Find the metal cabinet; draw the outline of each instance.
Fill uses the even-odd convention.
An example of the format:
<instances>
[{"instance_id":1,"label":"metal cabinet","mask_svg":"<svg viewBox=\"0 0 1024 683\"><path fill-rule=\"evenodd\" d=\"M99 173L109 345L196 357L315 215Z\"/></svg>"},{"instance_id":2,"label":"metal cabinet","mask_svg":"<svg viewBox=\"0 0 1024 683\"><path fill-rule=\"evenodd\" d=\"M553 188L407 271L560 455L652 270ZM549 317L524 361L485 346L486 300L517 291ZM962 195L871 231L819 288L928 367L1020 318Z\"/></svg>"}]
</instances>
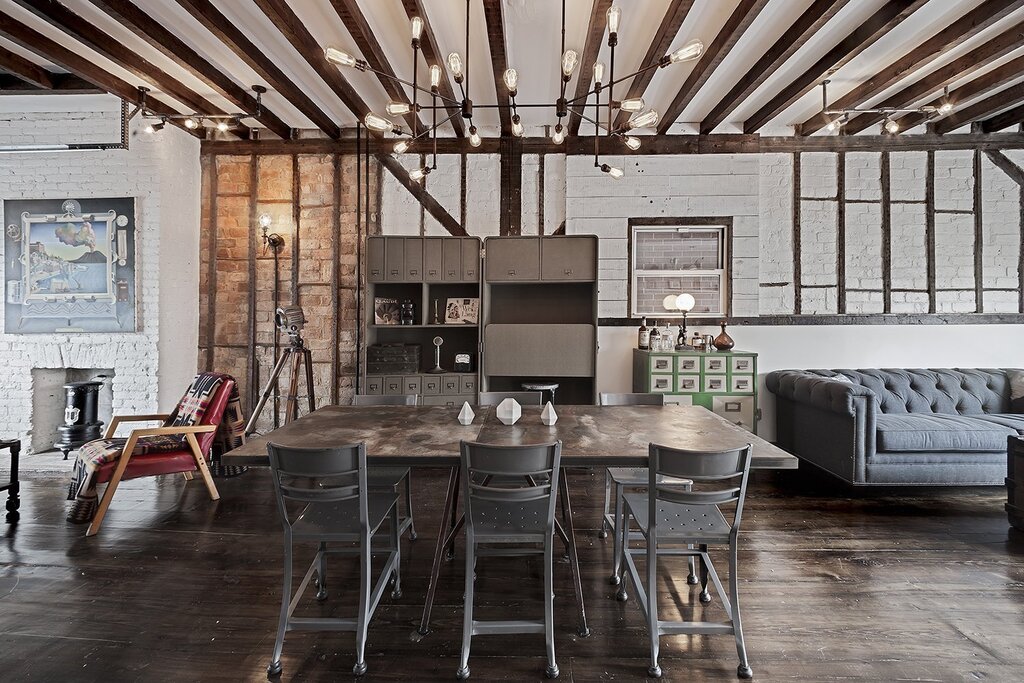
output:
<instances>
[{"instance_id":1,"label":"metal cabinet","mask_svg":"<svg viewBox=\"0 0 1024 683\"><path fill-rule=\"evenodd\" d=\"M370 282L378 282L385 280L385 239L377 237L372 237L367 240L367 277Z\"/></svg>"},{"instance_id":2,"label":"metal cabinet","mask_svg":"<svg viewBox=\"0 0 1024 683\"><path fill-rule=\"evenodd\" d=\"M390 281L401 281L405 279L405 240L402 238L390 238L385 241L385 280Z\"/></svg>"},{"instance_id":3,"label":"metal cabinet","mask_svg":"<svg viewBox=\"0 0 1024 683\"><path fill-rule=\"evenodd\" d=\"M423 238L415 237L404 238L404 279L408 281L421 281L423 277Z\"/></svg>"},{"instance_id":4,"label":"metal cabinet","mask_svg":"<svg viewBox=\"0 0 1024 683\"><path fill-rule=\"evenodd\" d=\"M474 282L478 280L480 263L480 243L474 239L462 239L462 280L469 282Z\"/></svg>"},{"instance_id":5,"label":"metal cabinet","mask_svg":"<svg viewBox=\"0 0 1024 683\"><path fill-rule=\"evenodd\" d=\"M384 379L384 395L400 395L404 393L405 383L405 378L402 376L386 376Z\"/></svg>"},{"instance_id":6,"label":"metal cabinet","mask_svg":"<svg viewBox=\"0 0 1024 683\"><path fill-rule=\"evenodd\" d=\"M487 241L487 252L485 257L486 279L491 282L510 281L535 281L540 279L540 237L507 237L500 239L492 239Z\"/></svg>"},{"instance_id":7,"label":"metal cabinet","mask_svg":"<svg viewBox=\"0 0 1024 683\"><path fill-rule=\"evenodd\" d=\"M365 393L373 395L379 395L383 393L384 377L371 375L366 377Z\"/></svg>"},{"instance_id":8,"label":"metal cabinet","mask_svg":"<svg viewBox=\"0 0 1024 683\"><path fill-rule=\"evenodd\" d=\"M442 238L425 238L423 241L423 274L425 282L439 282L443 280Z\"/></svg>"},{"instance_id":9,"label":"metal cabinet","mask_svg":"<svg viewBox=\"0 0 1024 683\"><path fill-rule=\"evenodd\" d=\"M442 280L446 282L457 282L462 280L462 240L458 239L449 238L443 240L443 275Z\"/></svg>"},{"instance_id":10,"label":"metal cabinet","mask_svg":"<svg viewBox=\"0 0 1024 683\"><path fill-rule=\"evenodd\" d=\"M422 381L422 389L423 395L441 395L441 375L424 375Z\"/></svg>"},{"instance_id":11,"label":"metal cabinet","mask_svg":"<svg viewBox=\"0 0 1024 683\"><path fill-rule=\"evenodd\" d=\"M589 281L596 280L597 240L560 237L550 237L541 240L541 279L546 280Z\"/></svg>"}]
</instances>

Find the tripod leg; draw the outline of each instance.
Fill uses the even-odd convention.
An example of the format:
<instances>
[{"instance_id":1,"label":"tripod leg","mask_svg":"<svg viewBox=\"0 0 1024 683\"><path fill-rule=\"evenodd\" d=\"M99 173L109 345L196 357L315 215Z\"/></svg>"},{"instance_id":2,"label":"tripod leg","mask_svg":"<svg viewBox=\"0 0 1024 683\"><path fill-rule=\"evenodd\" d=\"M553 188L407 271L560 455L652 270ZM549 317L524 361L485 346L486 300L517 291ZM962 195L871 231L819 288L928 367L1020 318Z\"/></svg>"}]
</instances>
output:
<instances>
[{"instance_id":1,"label":"tripod leg","mask_svg":"<svg viewBox=\"0 0 1024 683\"><path fill-rule=\"evenodd\" d=\"M294 419L298 417L297 397L298 385L298 375L302 356L294 351L292 353L291 374L289 384L289 390L287 398L285 421L286 424Z\"/></svg>"},{"instance_id":2,"label":"tripod leg","mask_svg":"<svg viewBox=\"0 0 1024 683\"><path fill-rule=\"evenodd\" d=\"M315 404L314 381L311 352L309 349L304 349L304 359L306 374L306 378L309 410L310 414L316 410Z\"/></svg>"},{"instance_id":3,"label":"tripod leg","mask_svg":"<svg viewBox=\"0 0 1024 683\"><path fill-rule=\"evenodd\" d=\"M283 369L291 350L286 348L276 364L259 400L253 410L248 423L246 425L244 430L246 435L251 434L255 428L255 424L267 401L277 384L278 379Z\"/></svg>"}]
</instances>

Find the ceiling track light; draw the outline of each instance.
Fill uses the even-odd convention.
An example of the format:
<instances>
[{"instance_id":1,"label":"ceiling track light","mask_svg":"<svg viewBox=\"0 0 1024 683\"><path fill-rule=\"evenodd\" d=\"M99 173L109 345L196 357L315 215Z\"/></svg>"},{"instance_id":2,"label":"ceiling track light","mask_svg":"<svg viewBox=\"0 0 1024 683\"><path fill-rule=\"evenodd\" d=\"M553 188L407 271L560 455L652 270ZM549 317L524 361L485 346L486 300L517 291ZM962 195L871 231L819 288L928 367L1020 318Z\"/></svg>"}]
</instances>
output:
<instances>
[{"instance_id":1,"label":"ceiling track light","mask_svg":"<svg viewBox=\"0 0 1024 683\"><path fill-rule=\"evenodd\" d=\"M897 118L903 115L910 114L923 115L926 120L947 115L953 111L954 105L950 99L948 86L944 89L938 105L934 104L923 105L915 108L903 108L887 107L832 109L828 104L827 87L831 81L827 79L821 82L822 94L822 116L827 122L823 127L827 133L841 132L851 118L863 114L880 114L882 119L882 131L891 135L897 135L901 130L901 126Z\"/></svg>"},{"instance_id":2,"label":"ceiling track light","mask_svg":"<svg viewBox=\"0 0 1024 683\"><path fill-rule=\"evenodd\" d=\"M171 115L157 114L149 109L147 103L148 88L138 87L139 99L137 108L127 118L131 118L140 113L142 118L149 121L143 129L146 134L155 134L164 129L169 122L180 126L190 131L198 131L206 128L207 121L219 132L224 133L241 126L243 118L259 118L262 113L262 95L268 91L264 86L254 85L250 87L256 95L255 100L256 106L254 111L224 114L209 114L198 112L187 114L175 114Z\"/></svg>"}]
</instances>

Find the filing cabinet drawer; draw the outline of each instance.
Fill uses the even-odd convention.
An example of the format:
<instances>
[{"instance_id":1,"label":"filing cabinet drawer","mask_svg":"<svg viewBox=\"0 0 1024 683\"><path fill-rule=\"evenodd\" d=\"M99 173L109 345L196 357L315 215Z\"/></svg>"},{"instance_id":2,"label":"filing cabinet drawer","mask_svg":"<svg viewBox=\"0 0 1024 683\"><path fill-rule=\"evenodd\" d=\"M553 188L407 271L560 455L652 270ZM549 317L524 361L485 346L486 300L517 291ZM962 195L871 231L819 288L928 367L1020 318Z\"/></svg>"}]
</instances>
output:
<instances>
[{"instance_id":1,"label":"filing cabinet drawer","mask_svg":"<svg viewBox=\"0 0 1024 683\"><path fill-rule=\"evenodd\" d=\"M753 393L754 389L754 375L735 375L731 377L731 393Z\"/></svg>"},{"instance_id":2,"label":"filing cabinet drawer","mask_svg":"<svg viewBox=\"0 0 1024 683\"><path fill-rule=\"evenodd\" d=\"M703 369L706 374L726 374L727 370L727 364L728 358L723 356L724 357L705 356L703 359Z\"/></svg>"},{"instance_id":3,"label":"filing cabinet drawer","mask_svg":"<svg viewBox=\"0 0 1024 683\"><path fill-rule=\"evenodd\" d=\"M385 280L385 254L384 239L379 237L375 237L367 239L367 264L368 274L367 279L371 282L379 282Z\"/></svg>"},{"instance_id":4,"label":"filing cabinet drawer","mask_svg":"<svg viewBox=\"0 0 1024 683\"><path fill-rule=\"evenodd\" d=\"M457 395L462 393L462 385L460 375L443 375L441 378L441 393L444 395Z\"/></svg>"},{"instance_id":5,"label":"filing cabinet drawer","mask_svg":"<svg viewBox=\"0 0 1024 683\"><path fill-rule=\"evenodd\" d=\"M676 358L676 372L683 374L699 374L700 370L700 358L695 356L680 356Z\"/></svg>"},{"instance_id":6,"label":"filing cabinet drawer","mask_svg":"<svg viewBox=\"0 0 1024 683\"><path fill-rule=\"evenodd\" d=\"M420 376L417 375L413 376L406 376L404 379L404 387L403 394L420 394L422 387L422 381Z\"/></svg>"},{"instance_id":7,"label":"filing cabinet drawer","mask_svg":"<svg viewBox=\"0 0 1024 683\"><path fill-rule=\"evenodd\" d=\"M461 391L465 394L475 394L477 390L477 377L474 375L461 375Z\"/></svg>"},{"instance_id":8,"label":"filing cabinet drawer","mask_svg":"<svg viewBox=\"0 0 1024 683\"><path fill-rule=\"evenodd\" d=\"M471 395L456 394L454 395L428 396L422 396L421 405L430 406L445 406L456 407L461 406L464 402L475 403L475 396Z\"/></svg>"},{"instance_id":9,"label":"filing cabinet drawer","mask_svg":"<svg viewBox=\"0 0 1024 683\"><path fill-rule=\"evenodd\" d=\"M404 238L405 245L404 258L405 280L412 281L423 281L423 263L424 259L423 248L423 238L415 237Z\"/></svg>"},{"instance_id":10,"label":"filing cabinet drawer","mask_svg":"<svg viewBox=\"0 0 1024 683\"><path fill-rule=\"evenodd\" d=\"M366 384L364 388L364 393L371 395L380 395L383 393L384 377L380 376L368 376L366 379Z\"/></svg>"},{"instance_id":11,"label":"filing cabinet drawer","mask_svg":"<svg viewBox=\"0 0 1024 683\"><path fill-rule=\"evenodd\" d=\"M405 239L392 237L384 240L385 246L385 272L387 281L401 281L406 277L405 268Z\"/></svg>"},{"instance_id":12,"label":"filing cabinet drawer","mask_svg":"<svg viewBox=\"0 0 1024 683\"><path fill-rule=\"evenodd\" d=\"M474 282L478 280L480 263L480 244L477 239L469 238L464 238L462 241L462 279L465 281Z\"/></svg>"},{"instance_id":13,"label":"filing cabinet drawer","mask_svg":"<svg viewBox=\"0 0 1024 683\"><path fill-rule=\"evenodd\" d=\"M733 356L731 359L731 372L736 374L743 373L754 373L754 359L750 356Z\"/></svg>"},{"instance_id":14,"label":"filing cabinet drawer","mask_svg":"<svg viewBox=\"0 0 1024 683\"><path fill-rule=\"evenodd\" d=\"M676 379L676 391L680 393L696 393L700 391L700 375L679 375Z\"/></svg>"},{"instance_id":15,"label":"filing cabinet drawer","mask_svg":"<svg viewBox=\"0 0 1024 683\"><path fill-rule=\"evenodd\" d=\"M673 394L664 396L665 404L668 405L693 405L693 397L690 395Z\"/></svg>"},{"instance_id":16,"label":"filing cabinet drawer","mask_svg":"<svg viewBox=\"0 0 1024 683\"><path fill-rule=\"evenodd\" d=\"M720 375L705 375L703 382L703 391L707 393L729 393L727 378L725 374Z\"/></svg>"},{"instance_id":17,"label":"filing cabinet drawer","mask_svg":"<svg viewBox=\"0 0 1024 683\"><path fill-rule=\"evenodd\" d=\"M443 246L443 281L450 282L457 282L462 280L463 269L462 240L455 238L445 238L442 240Z\"/></svg>"},{"instance_id":18,"label":"filing cabinet drawer","mask_svg":"<svg viewBox=\"0 0 1024 683\"><path fill-rule=\"evenodd\" d=\"M424 375L422 379L422 392L424 396L433 395L441 395L441 375Z\"/></svg>"},{"instance_id":19,"label":"filing cabinet drawer","mask_svg":"<svg viewBox=\"0 0 1024 683\"><path fill-rule=\"evenodd\" d=\"M712 411L735 424L751 431L755 430L755 403L753 395L742 397L713 397Z\"/></svg>"},{"instance_id":20,"label":"filing cabinet drawer","mask_svg":"<svg viewBox=\"0 0 1024 683\"><path fill-rule=\"evenodd\" d=\"M423 255L424 280L428 282L441 282L443 277L442 268L442 238L424 238Z\"/></svg>"},{"instance_id":21,"label":"filing cabinet drawer","mask_svg":"<svg viewBox=\"0 0 1024 683\"><path fill-rule=\"evenodd\" d=\"M671 356L650 356L650 369L651 373L668 373L670 374L674 372L673 362L674 358Z\"/></svg>"},{"instance_id":22,"label":"filing cabinet drawer","mask_svg":"<svg viewBox=\"0 0 1024 683\"><path fill-rule=\"evenodd\" d=\"M663 375L651 374L650 389L652 393L670 393L674 391L674 376L670 374Z\"/></svg>"},{"instance_id":23,"label":"filing cabinet drawer","mask_svg":"<svg viewBox=\"0 0 1024 683\"><path fill-rule=\"evenodd\" d=\"M400 395L404 393L404 378L400 376L386 376L384 379L384 395Z\"/></svg>"}]
</instances>

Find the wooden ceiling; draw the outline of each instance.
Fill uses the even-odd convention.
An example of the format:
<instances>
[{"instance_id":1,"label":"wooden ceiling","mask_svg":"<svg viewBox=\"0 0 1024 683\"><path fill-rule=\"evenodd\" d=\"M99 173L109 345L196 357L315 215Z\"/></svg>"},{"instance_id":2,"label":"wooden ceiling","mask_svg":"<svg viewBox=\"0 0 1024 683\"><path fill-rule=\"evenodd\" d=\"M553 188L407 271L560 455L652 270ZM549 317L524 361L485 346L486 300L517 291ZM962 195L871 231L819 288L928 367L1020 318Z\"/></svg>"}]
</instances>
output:
<instances>
[{"instance_id":1,"label":"wooden ceiling","mask_svg":"<svg viewBox=\"0 0 1024 683\"><path fill-rule=\"evenodd\" d=\"M985 132L1013 129L1024 123L1024 0L645 0L641 3L618 0L623 12L614 70L621 77L697 37L706 48L700 60L648 72L617 87L616 98L641 96L663 115L658 132L824 135L820 83L829 78L830 105L837 108L908 107L939 103L947 86L955 108L949 115L930 120L916 113L902 117L902 130L943 134L971 128ZM261 114L245 124L265 130L263 138L317 135L338 138L370 109L382 113L388 100L409 101L410 90L372 73L337 69L322 56L327 45L351 51L378 71L412 80L409 18L419 16L426 20L419 71L420 82L428 81L427 68L456 50L466 58L465 0L0 0L0 92L17 94L107 92L135 103L140 85L151 90L147 105L159 114L254 112L253 83L268 87ZM471 0L469 64L471 96L477 105L508 101L500 76L507 64L520 72L519 103L554 103L559 87L560 3L553 0ZM578 51L582 58L567 97L587 92L595 59L609 63L605 14L611 0L567 0L566 45ZM509 135L508 111L477 108L475 122L485 136ZM538 135L555 122L553 107L520 110L528 135ZM851 118L845 134L878 134L883 116L865 113ZM465 136L467 127L459 117L444 127L444 136ZM570 134L591 135L594 127L572 116ZM207 136L234 139L251 137L245 125L229 134L207 132ZM428 111L404 116L406 127L431 120ZM454 82L445 78L440 91L454 97Z\"/></svg>"}]
</instances>

